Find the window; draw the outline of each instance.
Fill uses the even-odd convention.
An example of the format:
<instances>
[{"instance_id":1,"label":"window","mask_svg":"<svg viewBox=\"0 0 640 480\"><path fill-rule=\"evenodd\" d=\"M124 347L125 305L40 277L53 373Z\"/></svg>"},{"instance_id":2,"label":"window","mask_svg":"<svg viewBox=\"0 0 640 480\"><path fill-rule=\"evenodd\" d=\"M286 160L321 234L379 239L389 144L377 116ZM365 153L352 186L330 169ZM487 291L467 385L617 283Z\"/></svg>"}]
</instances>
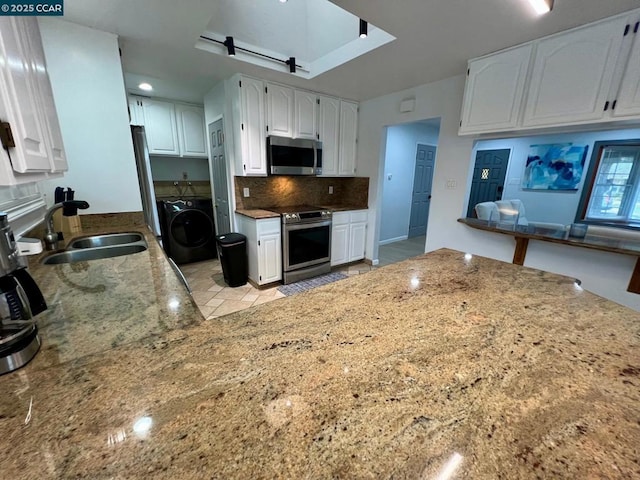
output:
<instances>
[{"instance_id":1,"label":"window","mask_svg":"<svg viewBox=\"0 0 640 480\"><path fill-rule=\"evenodd\" d=\"M624 226L640 226L640 140L629 141L596 142L582 196L581 202L576 221L586 220L591 223L603 223Z\"/></svg>"}]
</instances>

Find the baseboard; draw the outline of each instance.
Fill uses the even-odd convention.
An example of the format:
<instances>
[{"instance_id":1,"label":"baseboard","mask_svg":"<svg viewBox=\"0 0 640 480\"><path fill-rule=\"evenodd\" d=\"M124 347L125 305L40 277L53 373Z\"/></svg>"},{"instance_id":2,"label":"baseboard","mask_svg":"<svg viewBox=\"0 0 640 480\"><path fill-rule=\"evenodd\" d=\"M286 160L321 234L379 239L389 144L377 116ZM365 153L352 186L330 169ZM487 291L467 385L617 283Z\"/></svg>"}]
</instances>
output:
<instances>
[{"instance_id":1,"label":"baseboard","mask_svg":"<svg viewBox=\"0 0 640 480\"><path fill-rule=\"evenodd\" d=\"M398 237L379 241L379 245L384 245L397 242L400 241L406 240L408 239L408 235Z\"/></svg>"}]
</instances>

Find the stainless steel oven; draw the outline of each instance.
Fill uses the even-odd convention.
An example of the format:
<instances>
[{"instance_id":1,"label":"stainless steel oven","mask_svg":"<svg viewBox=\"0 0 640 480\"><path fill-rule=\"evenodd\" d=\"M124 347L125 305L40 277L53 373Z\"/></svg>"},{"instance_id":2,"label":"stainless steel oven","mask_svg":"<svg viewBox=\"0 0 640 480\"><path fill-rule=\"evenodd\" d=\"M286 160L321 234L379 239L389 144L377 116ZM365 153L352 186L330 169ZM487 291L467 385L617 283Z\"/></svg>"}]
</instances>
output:
<instances>
[{"instance_id":1,"label":"stainless steel oven","mask_svg":"<svg viewBox=\"0 0 640 480\"><path fill-rule=\"evenodd\" d=\"M283 237L282 243L283 257L283 283L287 284L322 274L330 272L331 238L331 211L304 206L302 207L288 207L286 212L281 213L283 227L282 231Z\"/></svg>"}]
</instances>

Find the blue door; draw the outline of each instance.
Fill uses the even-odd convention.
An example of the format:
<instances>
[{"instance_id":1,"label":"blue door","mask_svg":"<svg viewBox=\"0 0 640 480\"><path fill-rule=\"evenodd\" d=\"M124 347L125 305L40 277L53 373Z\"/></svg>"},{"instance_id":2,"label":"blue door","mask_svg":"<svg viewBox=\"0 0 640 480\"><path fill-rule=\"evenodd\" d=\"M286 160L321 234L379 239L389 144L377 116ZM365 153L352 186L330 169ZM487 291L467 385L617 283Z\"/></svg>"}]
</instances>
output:
<instances>
[{"instance_id":1,"label":"blue door","mask_svg":"<svg viewBox=\"0 0 640 480\"><path fill-rule=\"evenodd\" d=\"M468 207L467 217L475 218L476 216L474 209L475 205L482 202L501 200L504 187L504 182L510 153L510 149L501 149L499 150L481 150L477 151Z\"/></svg>"}]
</instances>

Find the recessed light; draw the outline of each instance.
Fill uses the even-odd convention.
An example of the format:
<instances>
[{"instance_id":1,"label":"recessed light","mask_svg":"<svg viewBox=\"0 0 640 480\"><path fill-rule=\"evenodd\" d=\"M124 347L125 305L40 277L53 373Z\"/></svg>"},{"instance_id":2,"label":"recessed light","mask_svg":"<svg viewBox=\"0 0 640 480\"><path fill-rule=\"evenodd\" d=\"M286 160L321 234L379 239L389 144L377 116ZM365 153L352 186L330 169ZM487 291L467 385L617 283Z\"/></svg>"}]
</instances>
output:
<instances>
[{"instance_id":1,"label":"recessed light","mask_svg":"<svg viewBox=\"0 0 640 480\"><path fill-rule=\"evenodd\" d=\"M279 0L281 4L282 3L286 3L288 1L286 0Z\"/></svg>"},{"instance_id":2,"label":"recessed light","mask_svg":"<svg viewBox=\"0 0 640 480\"><path fill-rule=\"evenodd\" d=\"M529 0L529 1L538 15L541 15L547 13L552 10L553 6L553 0Z\"/></svg>"},{"instance_id":3,"label":"recessed light","mask_svg":"<svg viewBox=\"0 0 640 480\"><path fill-rule=\"evenodd\" d=\"M146 82L145 82L138 84L138 88L145 91L152 91L153 89L152 85Z\"/></svg>"}]
</instances>

